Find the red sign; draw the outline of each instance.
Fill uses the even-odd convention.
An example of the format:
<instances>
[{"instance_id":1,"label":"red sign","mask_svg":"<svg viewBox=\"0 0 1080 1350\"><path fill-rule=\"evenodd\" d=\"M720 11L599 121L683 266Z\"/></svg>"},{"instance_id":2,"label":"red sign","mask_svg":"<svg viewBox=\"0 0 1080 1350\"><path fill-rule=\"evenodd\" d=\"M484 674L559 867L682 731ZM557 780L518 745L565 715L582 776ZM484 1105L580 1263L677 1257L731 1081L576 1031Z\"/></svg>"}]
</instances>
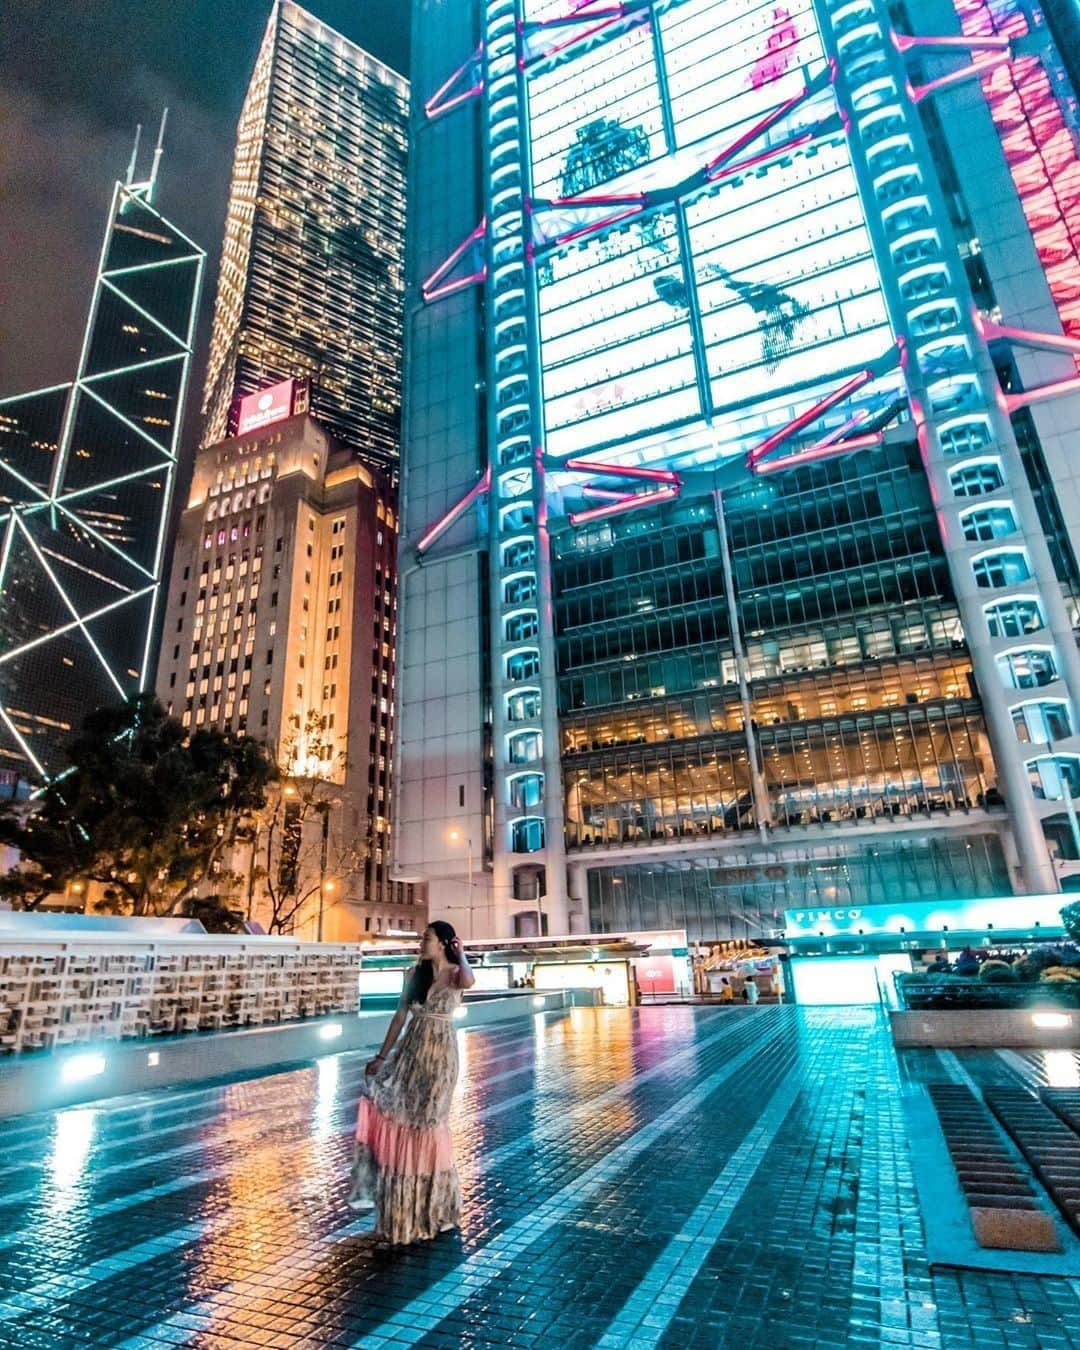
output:
<instances>
[{"instance_id":1,"label":"red sign","mask_svg":"<svg viewBox=\"0 0 1080 1350\"><path fill-rule=\"evenodd\" d=\"M297 382L292 378L242 397L238 402L235 435L243 435L276 423L293 415Z\"/></svg>"}]
</instances>

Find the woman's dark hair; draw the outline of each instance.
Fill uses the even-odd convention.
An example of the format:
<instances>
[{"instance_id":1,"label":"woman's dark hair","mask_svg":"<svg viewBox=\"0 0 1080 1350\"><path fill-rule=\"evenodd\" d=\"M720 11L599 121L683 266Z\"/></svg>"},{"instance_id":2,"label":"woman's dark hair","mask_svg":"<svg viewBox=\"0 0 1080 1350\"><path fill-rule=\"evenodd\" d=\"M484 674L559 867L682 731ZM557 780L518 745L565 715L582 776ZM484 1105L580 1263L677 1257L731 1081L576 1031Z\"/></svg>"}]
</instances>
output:
<instances>
[{"instance_id":1,"label":"woman's dark hair","mask_svg":"<svg viewBox=\"0 0 1080 1350\"><path fill-rule=\"evenodd\" d=\"M410 978L409 1002L424 1004L434 980L434 966L431 960L421 959L414 968ZM449 947L456 936L455 930L449 923L439 920L430 921L425 930L430 929L442 945L446 958L451 964L460 965L459 956Z\"/></svg>"}]
</instances>

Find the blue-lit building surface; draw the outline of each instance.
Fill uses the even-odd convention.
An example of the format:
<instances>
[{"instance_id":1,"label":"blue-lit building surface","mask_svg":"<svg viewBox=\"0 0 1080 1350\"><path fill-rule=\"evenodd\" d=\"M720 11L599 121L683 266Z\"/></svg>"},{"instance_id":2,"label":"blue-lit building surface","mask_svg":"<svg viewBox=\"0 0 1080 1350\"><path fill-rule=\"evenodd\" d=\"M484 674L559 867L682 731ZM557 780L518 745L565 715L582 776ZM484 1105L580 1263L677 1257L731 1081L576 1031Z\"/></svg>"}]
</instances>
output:
<instances>
[{"instance_id":1,"label":"blue-lit building surface","mask_svg":"<svg viewBox=\"0 0 1080 1350\"><path fill-rule=\"evenodd\" d=\"M961 0L890 6L873 0L674 0L610 6L559 0L499 0L451 7L415 0L407 300L396 837L397 874L428 885L430 907L474 935L686 926L692 939L770 936L793 906L1058 891L1077 869L1080 668L1075 639L1080 493L1068 447L1080 426L1080 171L1076 93L1039 6Z\"/></svg>"},{"instance_id":2,"label":"blue-lit building surface","mask_svg":"<svg viewBox=\"0 0 1080 1350\"><path fill-rule=\"evenodd\" d=\"M160 147L150 177L137 182L133 169L114 188L76 379L66 384L0 400L0 767L11 786L39 783L65 766L63 751L89 712L146 690L153 680L166 543L204 259L203 250L159 213L152 203Z\"/></svg>"}]
</instances>

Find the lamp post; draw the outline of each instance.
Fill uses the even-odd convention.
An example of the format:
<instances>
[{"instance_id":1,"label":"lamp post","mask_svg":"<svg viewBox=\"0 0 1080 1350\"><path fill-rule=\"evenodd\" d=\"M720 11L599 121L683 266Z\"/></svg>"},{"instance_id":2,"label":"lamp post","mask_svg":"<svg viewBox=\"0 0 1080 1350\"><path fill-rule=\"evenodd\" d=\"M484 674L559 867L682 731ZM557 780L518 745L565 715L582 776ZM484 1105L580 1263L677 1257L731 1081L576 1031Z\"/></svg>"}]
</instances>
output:
<instances>
[{"instance_id":1,"label":"lamp post","mask_svg":"<svg viewBox=\"0 0 1080 1350\"><path fill-rule=\"evenodd\" d=\"M331 802L322 800L316 803L315 808L322 816L321 831L319 885L319 902L317 922L317 941L321 943L323 939L323 922L325 893L327 886L333 883L326 883L325 876L327 864L329 821Z\"/></svg>"},{"instance_id":2,"label":"lamp post","mask_svg":"<svg viewBox=\"0 0 1080 1350\"><path fill-rule=\"evenodd\" d=\"M473 848L471 836L463 834L463 832L455 828L450 831L449 837L452 843L465 842L467 857L467 906L469 917L469 937L473 938Z\"/></svg>"}]
</instances>

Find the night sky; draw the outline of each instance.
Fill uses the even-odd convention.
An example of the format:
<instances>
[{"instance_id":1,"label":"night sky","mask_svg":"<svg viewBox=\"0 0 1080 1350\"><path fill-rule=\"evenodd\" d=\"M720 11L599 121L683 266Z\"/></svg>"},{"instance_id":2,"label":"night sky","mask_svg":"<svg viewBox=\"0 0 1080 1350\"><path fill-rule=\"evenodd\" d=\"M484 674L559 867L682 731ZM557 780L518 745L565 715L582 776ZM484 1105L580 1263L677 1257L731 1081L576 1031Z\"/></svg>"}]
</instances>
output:
<instances>
[{"instance_id":1,"label":"night sky","mask_svg":"<svg viewBox=\"0 0 1080 1350\"><path fill-rule=\"evenodd\" d=\"M113 182L125 172L136 123L143 122L143 150L151 149L162 105L169 105L169 121L156 205L210 254L192 401L198 401L223 228L236 122L271 4L265 0L0 0L0 397L60 382L73 376ZM304 7L394 68L408 74L409 0L313 0Z\"/></svg>"}]
</instances>

